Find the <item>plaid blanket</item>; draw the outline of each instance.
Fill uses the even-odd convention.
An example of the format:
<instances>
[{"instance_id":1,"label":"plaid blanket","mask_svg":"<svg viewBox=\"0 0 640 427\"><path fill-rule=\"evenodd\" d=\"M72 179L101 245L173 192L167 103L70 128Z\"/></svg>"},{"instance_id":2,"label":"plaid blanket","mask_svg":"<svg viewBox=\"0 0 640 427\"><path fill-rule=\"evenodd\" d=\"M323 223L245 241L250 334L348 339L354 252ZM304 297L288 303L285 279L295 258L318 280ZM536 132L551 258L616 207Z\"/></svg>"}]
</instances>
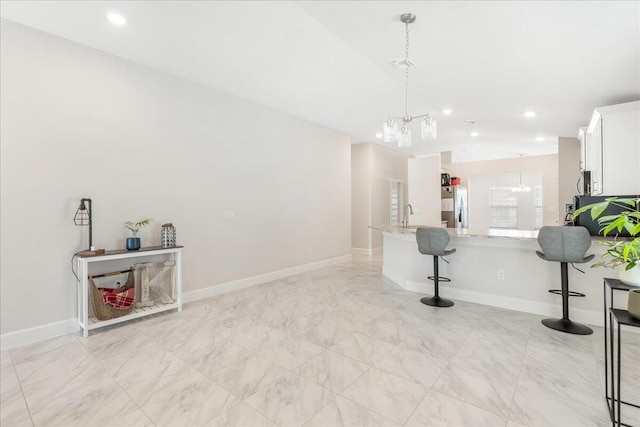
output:
<instances>
[{"instance_id":1,"label":"plaid blanket","mask_svg":"<svg viewBox=\"0 0 640 427\"><path fill-rule=\"evenodd\" d=\"M102 296L104 303L110 305L116 309L123 310L129 309L135 300L135 288L123 289L125 290L120 289L98 288Z\"/></svg>"}]
</instances>

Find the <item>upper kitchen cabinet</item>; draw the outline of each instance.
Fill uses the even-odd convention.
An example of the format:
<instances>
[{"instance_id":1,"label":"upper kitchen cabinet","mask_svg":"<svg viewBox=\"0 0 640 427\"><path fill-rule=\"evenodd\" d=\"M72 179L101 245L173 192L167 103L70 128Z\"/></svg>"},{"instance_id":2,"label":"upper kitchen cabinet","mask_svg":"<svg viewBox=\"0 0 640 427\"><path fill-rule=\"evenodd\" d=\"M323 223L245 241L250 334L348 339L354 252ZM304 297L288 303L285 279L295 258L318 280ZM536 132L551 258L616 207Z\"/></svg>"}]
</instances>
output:
<instances>
[{"instance_id":1,"label":"upper kitchen cabinet","mask_svg":"<svg viewBox=\"0 0 640 427\"><path fill-rule=\"evenodd\" d=\"M640 194L640 101L626 103L604 107L595 108L589 127L581 130L580 137L582 148L582 159L584 170L591 171L591 189L593 195L631 195Z\"/></svg>"}]
</instances>

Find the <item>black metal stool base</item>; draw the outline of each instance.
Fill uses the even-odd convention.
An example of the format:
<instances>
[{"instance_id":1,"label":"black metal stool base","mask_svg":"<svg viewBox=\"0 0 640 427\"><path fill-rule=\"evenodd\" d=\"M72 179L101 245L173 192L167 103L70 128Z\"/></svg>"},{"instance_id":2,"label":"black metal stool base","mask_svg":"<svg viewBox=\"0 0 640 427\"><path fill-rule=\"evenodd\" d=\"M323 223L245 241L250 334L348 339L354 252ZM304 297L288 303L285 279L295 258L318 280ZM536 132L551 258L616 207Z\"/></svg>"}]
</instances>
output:
<instances>
[{"instance_id":1,"label":"black metal stool base","mask_svg":"<svg viewBox=\"0 0 640 427\"><path fill-rule=\"evenodd\" d=\"M438 307L450 307L454 305L453 301L448 300L443 298L441 298L438 296L434 296L432 297L424 297L419 301L422 303L426 305Z\"/></svg>"},{"instance_id":2,"label":"black metal stool base","mask_svg":"<svg viewBox=\"0 0 640 427\"><path fill-rule=\"evenodd\" d=\"M592 329L584 325L577 323L575 323L569 319L543 319L542 322L543 325L549 328L563 332L568 333L579 335L589 335L593 333Z\"/></svg>"}]
</instances>

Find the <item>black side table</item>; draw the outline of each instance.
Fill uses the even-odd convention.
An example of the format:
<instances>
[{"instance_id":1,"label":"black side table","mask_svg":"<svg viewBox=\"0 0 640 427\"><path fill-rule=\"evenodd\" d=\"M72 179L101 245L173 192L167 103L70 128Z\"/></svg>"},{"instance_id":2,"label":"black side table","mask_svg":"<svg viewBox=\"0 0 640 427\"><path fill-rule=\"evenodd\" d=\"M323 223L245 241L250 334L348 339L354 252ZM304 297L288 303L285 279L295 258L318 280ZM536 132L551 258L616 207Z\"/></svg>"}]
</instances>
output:
<instances>
[{"instance_id":1,"label":"black side table","mask_svg":"<svg viewBox=\"0 0 640 427\"><path fill-rule=\"evenodd\" d=\"M627 292L634 287L623 283L620 279L608 278L604 278L603 287L603 304L604 326L604 345L605 367L605 395L609 409L611 422L615 421L614 406L609 388L609 380L608 376L609 368L609 362L613 363L613 346L609 346L609 342L607 338L608 334L609 313L609 309L613 309L613 299L614 291L620 291ZM609 305L607 308L607 286L610 290Z\"/></svg>"},{"instance_id":2,"label":"black side table","mask_svg":"<svg viewBox=\"0 0 640 427\"><path fill-rule=\"evenodd\" d=\"M611 358L610 376L611 378L611 403L609 407L613 425L630 427L634 427L622 422L621 408L621 404L640 408L637 404L622 401L621 390L621 332L622 326L640 327L640 321L632 316L627 310L611 308L609 310ZM614 323L617 323L617 364L614 358Z\"/></svg>"}]
</instances>

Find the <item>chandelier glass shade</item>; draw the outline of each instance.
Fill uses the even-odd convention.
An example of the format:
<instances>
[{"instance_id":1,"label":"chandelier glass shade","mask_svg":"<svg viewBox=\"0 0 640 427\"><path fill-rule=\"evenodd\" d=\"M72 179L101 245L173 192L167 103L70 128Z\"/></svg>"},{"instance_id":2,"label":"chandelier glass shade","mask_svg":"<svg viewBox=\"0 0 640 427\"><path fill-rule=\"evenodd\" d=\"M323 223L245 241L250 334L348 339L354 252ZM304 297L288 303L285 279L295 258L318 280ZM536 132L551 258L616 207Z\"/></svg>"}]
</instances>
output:
<instances>
[{"instance_id":1,"label":"chandelier glass shade","mask_svg":"<svg viewBox=\"0 0 640 427\"><path fill-rule=\"evenodd\" d=\"M400 131L397 140L398 147L403 148L407 148L411 146L411 131L407 127L403 127Z\"/></svg>"},{"instance_id":2,"label":"chandelier glass shade","mask_svg":"<svg viewBox=\"0 0 640 427\"><path fill-rule=\"evenodd\" d=\"M383 138L384 142L394 142L398 140L398 122L391 118L385 122L383 126Z\"/></svg>"},{"instance_id":3,"label":"chandelier glass shade","mask_svg":"<svg viewBox=\"0 0 640 427\"><path fill-rule=\"evenodd\" d=\"M397 66L405 69L405 113L403 117L390 117L383 125L383 138L384 142L397 142L399 148L406 148L411 146L411 132L407 125L414 119L424 118L421 124L421 136L423 140L435 140L437 136L437 121L428 114L424 114L416 116L410 116L408 113L408 97L409 75L409 69L413 66L413 62L409 58L409 24L414 22L416 18L415 14L407 13L401 15L400 20L405 24L406 32L406 41L405 58L400 60L392 60Z\"/></svg>"},{"instance_id":4,"label":"chandelier glass shade","mask_svg":"<svg viewBox=\"0 0 640 427\"><path fill-rule=\"evenodd\" d=\"M421 129L421 135L423 140L435 140L437 136L437 121L428 115L422 122Z\"/></svg>"}]
</instances>

